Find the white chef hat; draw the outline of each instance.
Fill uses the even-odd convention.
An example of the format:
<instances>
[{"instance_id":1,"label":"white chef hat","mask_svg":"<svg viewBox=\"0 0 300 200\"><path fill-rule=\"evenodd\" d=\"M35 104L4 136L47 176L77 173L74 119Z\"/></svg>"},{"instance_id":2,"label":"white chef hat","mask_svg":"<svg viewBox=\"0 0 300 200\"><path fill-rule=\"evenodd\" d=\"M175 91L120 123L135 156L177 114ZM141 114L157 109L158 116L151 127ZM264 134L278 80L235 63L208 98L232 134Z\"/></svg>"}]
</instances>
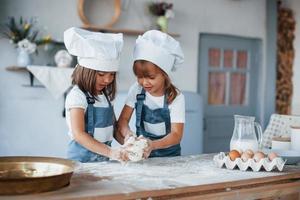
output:
<instances>
[{"instance_id":1,"label":"white chef hat","mask_svg":"<svg viewBox=\"0 0 300 200\"><path fill-rule=\"evenodd\" d=\"M107 33L93 32L85 30L78 28L73 27L68 29L64 33L64 42L67 49L71 55L77 56L78 64L84 67L99 71L118 71L121 51L123 46L123 34L119 33L117 34Z\"/></svg>"},{"instance_id":2,"label":"white chef hat","mask_svg":"<svg viewBox=\"0 0 300 200\"><path fill-rule=\"evenodd\" d=\"M172 71L176 70L179 65L183 63L184 59L184 56L179 42L167 34L157 30L149 30L142 35L137 38L135 46L133 55L134 61L139 60L146 60L152 62L158 66L168 74Z\"/></svg>"}]
</instances>

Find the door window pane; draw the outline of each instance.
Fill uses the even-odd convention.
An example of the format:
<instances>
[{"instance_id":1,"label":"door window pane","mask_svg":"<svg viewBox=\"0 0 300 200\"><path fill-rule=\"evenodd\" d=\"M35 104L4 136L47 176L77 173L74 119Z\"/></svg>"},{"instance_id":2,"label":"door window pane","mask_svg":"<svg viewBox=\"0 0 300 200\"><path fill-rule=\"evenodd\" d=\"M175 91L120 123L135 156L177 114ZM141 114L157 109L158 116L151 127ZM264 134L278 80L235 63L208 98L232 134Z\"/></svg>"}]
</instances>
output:
<instances>
[{"instance_id":1,"label":"door window pane","mask_svg":"<svg viewBox=\"0 0 300 200\"><path fill-rule=\"evenodd\" d=\"M209 51L209 66L212 67L220 67L220 56L221 54L220 49L214 48L210 48Z\"/></svg>"},{"instance_id":2,"label":"door window pane","mask_svg":"<svg viewBox=\"0 0 300 200\"><path fill-rule=\"evenodd\" d=\"M230 96L230 104L233 105L243 105L245 104L246 90L246 74L238 73L233 73L231 74L230 83L230 91L231 89Z\"/></svg>"},{"instance_id":3,"label":"door window pane","mask_svg":"<svg viewBox=\"0 0 300 200\"><path fill-rule=\"evenodd\" d=\"M243 51L245 50L241 51L237 51L237 68L247 68L247 62L248 58L247 51Z\"/></svg>"},{"instance_id":4,"label":"door window pane","mask_svg":"<svg viewBox=\"0 0 300 200\"><path fill-rule=\"evenodd\" d=\"M226 78L225 73L214 72L210 72L209 75L208 95L208 104L212 104L216 105L221 104L225 104L225 94L226 82Z\"/></svg>"},{"instance_id":5,"label":"door window pane","mask_svg":"<svg viewBox=\"0 0 300 200\"><path fill-rule=\"evenodd\" d=\"M227 50L229 49L225 50L224 51L224 67L228 68L232 68L233 64L233 50Z\"/></svg>"}]
</instances>

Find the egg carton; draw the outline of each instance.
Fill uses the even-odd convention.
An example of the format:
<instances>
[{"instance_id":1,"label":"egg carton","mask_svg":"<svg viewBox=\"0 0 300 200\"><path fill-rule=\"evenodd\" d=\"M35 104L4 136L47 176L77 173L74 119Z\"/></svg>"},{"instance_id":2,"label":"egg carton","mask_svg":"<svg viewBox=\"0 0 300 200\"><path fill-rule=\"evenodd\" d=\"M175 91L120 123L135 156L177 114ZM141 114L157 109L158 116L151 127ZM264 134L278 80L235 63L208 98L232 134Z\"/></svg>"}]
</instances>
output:
<instances>
[{"instance_id":1,"label":"egg carton","mask_svg":"<svg viewBox=\"0 0 300 200\"><path fill-rule=\"evenodd\" d=\"M221 168L224 166L228 169L233 169L237 168L242 171L246 171L249 168L255 172L265 170L269 172L270 171L278 169L278 171L282 171L286 162L286 160L284 160L280 157L278 157L274 158L271 162L268 158L264 158L257 162L253 159L249 159L245 162L240 158L236 158L233 162L224 152L220 152L220 153L214 156L213 159L214 163L218 166L217 167Z\"/></svg>"}]
</instances>

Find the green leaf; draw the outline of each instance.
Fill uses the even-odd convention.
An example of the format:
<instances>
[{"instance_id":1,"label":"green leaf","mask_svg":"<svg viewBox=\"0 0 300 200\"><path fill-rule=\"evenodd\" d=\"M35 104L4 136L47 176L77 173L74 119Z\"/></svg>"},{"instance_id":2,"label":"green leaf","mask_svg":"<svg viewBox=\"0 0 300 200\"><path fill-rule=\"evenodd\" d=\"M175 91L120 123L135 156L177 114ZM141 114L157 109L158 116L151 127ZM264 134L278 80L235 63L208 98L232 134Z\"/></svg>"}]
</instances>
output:
<instances>
[{"instance_id":1,"label":"green leaf","mask_svg":"<svg viewBox=\"0 0 300 200\"><path fill-rule=\"evenodd\" d=\"M30 40L32 42L34 42L35 41L39 31L34 31L32 36Z\"/></svg>"}]
</instances>

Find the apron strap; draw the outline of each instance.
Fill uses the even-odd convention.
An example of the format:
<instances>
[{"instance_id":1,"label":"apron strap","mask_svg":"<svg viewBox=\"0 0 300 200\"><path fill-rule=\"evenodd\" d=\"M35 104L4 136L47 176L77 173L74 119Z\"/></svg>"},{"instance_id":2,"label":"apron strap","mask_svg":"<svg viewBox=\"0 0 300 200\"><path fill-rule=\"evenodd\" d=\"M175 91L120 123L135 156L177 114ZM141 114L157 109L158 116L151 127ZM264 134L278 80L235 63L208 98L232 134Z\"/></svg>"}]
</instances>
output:
<instances>
[{"instance_id":1,"label":"apron strap","mask_svg":"<svg viewBox=\"0 0 300 200\"><path fill-rule=\"evenodd\" d=\"M136 95L137 104L136 111L136 125L137 133L140 133L141 129L142 112L143 104L145 103L143 103L145 99L145 91L143 87L141 93Z\"/></svg>"},{"instance_id":2,"label":"apron strap","mask_svg":"<svg viewBox=\"0 0 300 200\"><path fill-rule=\"evenodd\" d=\"M167 95L166 93L164 96L164 108L167 109L168 108Z\"/></svg>"},{"instance_id":3,"label":"apron strap","mask_svg":"<svg viewBox=\"0 0 300 200\"><path fill-rule=\"evenodd\" d=\"M85 95L87 100L88 105L87 109L86 113L87 111L87 120L86 118L87 122L87 126L86 128L88 133L92 134L93 137L94 131L94 108L93 103L94 105L95 101L94 97L92 97L87 93L89 92L84 92Z\"/></svg>"},{"instance_id":4,"label":"apron strap","mask_svg":"<svg viewBox=\"0 0 300 200\"><path fill-rule=\"evenodd\" d=\"M166 133L169 133L171 131L171 127L170 114L169 116L170 113L166 116L167 120L165 124L166 124ZM167 94L165 94L164 99L164 110L168 110L169 111L167 99Z\"/></svg>"},{"instance_id":5,"label":"apron strap","mask_svg":"<svg viewBox=\"0 0 300 200\"><path fill-rule=\"evenodd\" d=\"M105 89L102 90L102 91L109 105L109 107L112 107L111 103L108 97L107 93Z\"/></svg>"},{"instance_id":6,"label":"apron strap","mask_svg":"<svg viewBox=\"0 0 300 200\"><path fill-rule=\"evenodd\" d=\"M104 91L102 91L109 105L109 107L113 108L112 109L113 115L113 136L116 137L117 127L117 121L113 106L112 105L108 97L107 93L105 89L102 90Z\"/></svg>"}]
</instances>

